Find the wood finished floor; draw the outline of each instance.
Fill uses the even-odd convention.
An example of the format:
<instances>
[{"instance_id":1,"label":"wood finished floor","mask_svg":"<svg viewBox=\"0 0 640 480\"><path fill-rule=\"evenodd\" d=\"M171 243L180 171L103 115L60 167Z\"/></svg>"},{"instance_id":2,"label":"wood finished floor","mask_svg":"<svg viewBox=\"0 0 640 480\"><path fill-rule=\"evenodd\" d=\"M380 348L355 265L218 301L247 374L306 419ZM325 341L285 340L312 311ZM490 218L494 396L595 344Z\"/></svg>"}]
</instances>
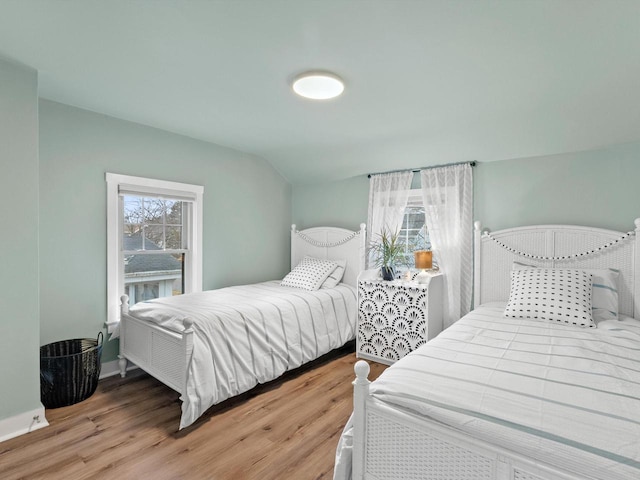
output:
<instances>
[{"instance_id":1,"label":"wood finished floor","mask_svg":"<svg viewBox=\"0 0 640 480\"><path fill-rule=\"evenodd\" d=\"M247 393L213 407L191 427L178 432L180 405L177 393L140 370L130 372L125 379L114 377L103 380L92 397L76 405L45 411L50 427L0 443L0 476L1 480L18 479L134 479L283 480L332 479L336 444L352 409L353 365L356 359L351 345ZM377 378L386 366L371 362L371 379Z\"/></svg>"}]
</instances>

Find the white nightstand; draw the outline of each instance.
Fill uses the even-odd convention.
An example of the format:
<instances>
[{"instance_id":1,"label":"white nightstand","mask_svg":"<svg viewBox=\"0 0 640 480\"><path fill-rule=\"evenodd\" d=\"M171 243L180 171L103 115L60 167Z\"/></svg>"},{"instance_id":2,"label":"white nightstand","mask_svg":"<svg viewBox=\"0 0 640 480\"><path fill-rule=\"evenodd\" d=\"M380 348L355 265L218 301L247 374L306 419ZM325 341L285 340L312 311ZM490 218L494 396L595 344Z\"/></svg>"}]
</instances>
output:
<instances>
[{"instance_id":1,"label":"white nightstand","mask_svg":"<svg viewBox=\"0 0 640 480\"><path fill-rule=\"evenodd\" d=\"M429 283L421 284L411 281L396 280L392 281L385 281L378 277L378 270L366 270L358 277L358 329L356 353L358 358L363 358L386 364L391 364L436 336L442 331L442 275L436 273L431 276Z\"/></svg>"}]
</instances>

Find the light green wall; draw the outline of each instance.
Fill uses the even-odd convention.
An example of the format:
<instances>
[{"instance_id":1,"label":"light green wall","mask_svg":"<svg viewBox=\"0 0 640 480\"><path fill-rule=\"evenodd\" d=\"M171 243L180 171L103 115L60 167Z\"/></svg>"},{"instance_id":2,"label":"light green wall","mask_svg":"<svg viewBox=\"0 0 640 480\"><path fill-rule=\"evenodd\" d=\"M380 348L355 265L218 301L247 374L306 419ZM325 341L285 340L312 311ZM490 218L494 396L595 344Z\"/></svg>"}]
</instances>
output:
<instances>
[{"instance_id":1,"label":"light green wall","mask_svg":"<svg viewBox=\"0 0 640 480\"><path fill-rule=\"evenodd\" d=\"M3 233L0 237L0 250L2 254L2 267L0 277L0 420L33 410L40 407L39 361L38 228L38 127L37 72L0 59L0 215Z\"/></svg>"},{"instance_id":2,"label":"light green wall","mask_svg":"<svg viewBox=\"0 0 640 480\"><path fill-rule=\"evenodd\" d=\"M475 204L474 217L493 230L530 224L573 224L607 228L623 231L634 229L634 219L640 217L640 189L637 184L640 177L640 142L618 145L596 150L529 159L483 163L474 170Z\"/></svg>"},{"instance_id":3,"label":"light green wall","mask_svg":"<svg viewBox=\"0 0 640 480\"><path fill-rule=\"evenodd\" d=\"M291 187L271 166L259 158L233 150L49 101L40 100L40 221L41 243L40 267L41 275L40 289L41 343L45 343L64 338L93 337L103 328L106 317L106 191L105 172L109 172L204 185L204 229L203 288L207 289L283 277L289 267L289 229L291 217ZM102 361L116 359L118 342L107 342Z\"/></svg>"},{"instance_id":4,"label":"light green wall","mask_svg":"<svg viewBox=\"0 0 640 480\"><path fill-rule=\"evenodd\" d=\"M367 223L369 184L369 180L366 175L352 178L337 182L313 184L293 185L293 199L292 203L293 223L296 223L298 229L308 228L320 225L329 225L356 230L360 223Z\"/></svg>"},{"instance_id":5,"label":"light green wall","mask_svg":"<svg viewBox=\"0 0 640 480\"><path fill-rule=\"evenodd\" d=\"M479 163L474 168L474 217L493 230L530 224L561 223L585 225L628 231L634 228L634 219L640 217L640 189L637 184L640 177L640 142L618 145L596 150L543 157ZM367 176L360 176L337 182L309 185L294 185L293 190L293 222L308 226L327 223L354 228L361 222L366 222L369 184ZM391 170L395 166L390 163L387 168Z\"/></svg>"}]
</instances>

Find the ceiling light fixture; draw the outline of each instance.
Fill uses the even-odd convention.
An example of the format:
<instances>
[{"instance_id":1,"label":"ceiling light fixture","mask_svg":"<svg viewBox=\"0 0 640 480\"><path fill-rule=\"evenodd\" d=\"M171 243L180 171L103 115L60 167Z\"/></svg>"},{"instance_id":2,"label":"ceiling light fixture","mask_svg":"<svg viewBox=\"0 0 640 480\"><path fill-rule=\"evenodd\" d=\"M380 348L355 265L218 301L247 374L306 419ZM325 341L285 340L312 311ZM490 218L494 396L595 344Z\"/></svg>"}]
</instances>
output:
<instances>
[{"instance_id":1,"label":"ceiling light fixture","mask_svg":"<svg viewBox=\"0 0 640 480\"><path fill-rule=\"evenodd\" d=\"M316 100L322 100L334 98L340 95L344 90L344 82L337 75L327 72L306 72L297 76L294 80L292 87L295 93L303 97Z\"/></svg>"}]
</instances>

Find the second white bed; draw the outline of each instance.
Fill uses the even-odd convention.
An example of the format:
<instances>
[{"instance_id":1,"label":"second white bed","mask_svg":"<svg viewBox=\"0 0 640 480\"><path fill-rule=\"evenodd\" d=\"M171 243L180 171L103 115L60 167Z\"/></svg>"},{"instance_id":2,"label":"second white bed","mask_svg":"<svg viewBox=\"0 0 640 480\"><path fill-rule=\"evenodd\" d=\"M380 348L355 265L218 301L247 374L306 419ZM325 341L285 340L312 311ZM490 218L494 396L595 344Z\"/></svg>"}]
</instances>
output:
<instances>
[{"instance_id":1,"label":"second white bed","mask_svg":"<svg viewBox=\"0 0 640 480\"><path fill-rule=\"evenodd\" d=\"M602 322L597 329L585 329L538 321L508 318L503 315L505 303L492 303L480 306L430 342L387 369L370 387L370 395L382 404L430 418L471 436L544 463L558 466L580 474L582 478L595 478L611 480L640 478L640 423L637 414L640 409L640 322L634 320ZM429 478L428 471L439 467L431 464L396 465L394 461L405 457L392 451L366 451L367 464L383 465L389 476L380 478L405 478L401 472L412 467L417 475L406 475L406 478L420 478L419 471ZM350 478L348 452L349 438L342 438L343 452L339 451L336 478ZM403 444L412 440L399 438L388 442L403 451Z\"/></svg>"}]
</instances>

